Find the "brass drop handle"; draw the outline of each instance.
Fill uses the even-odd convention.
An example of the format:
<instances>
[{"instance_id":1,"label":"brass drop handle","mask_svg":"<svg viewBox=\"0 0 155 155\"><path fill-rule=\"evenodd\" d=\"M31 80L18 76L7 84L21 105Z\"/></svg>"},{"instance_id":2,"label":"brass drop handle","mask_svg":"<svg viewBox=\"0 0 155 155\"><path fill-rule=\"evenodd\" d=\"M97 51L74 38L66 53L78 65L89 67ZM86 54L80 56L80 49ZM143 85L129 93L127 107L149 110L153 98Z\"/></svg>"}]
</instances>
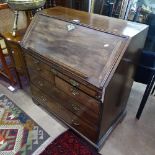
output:
<instances>
[{"instance_id":1,"label":"brass drop handle","mask_svg":"<svg viewBox=\"0 0 155 155\"><path fill-rule=\"evenodd\" d=\"M57 73L56 69L52 68L51 71L52 73L56 75Z\"/></svg>"},{"instance_id":2,"label":"brass drop handle","mask_svg":"<svg viewBox=\"0 0 155 155\"><path fill-rule=\"evenodd\" d=\"M79 87L79 83L76 81L72 79L70 79L70 81L71 85L75 87Z\"/></svg>"},{"instance_id":3,"label":"brass drop handle","mask_svg":"<svg viewBox=\"0 0 155 155\"><path fill-rule=\"evenodd\" d=\"M34 64L39 64L39 60L34 59Z\"/></svg>"},{"instance_id":4,"label":"brass drop handle","mask_svg":"<svg viewBox=\"0 0 155 155\"><path fill-rule=\"evenodd\" d=\"M36 69L37 71L41 71L41 69L39 68Z\"/></svg>"},{"instance_id":5,"label":"brass drop handle","mask_svg":"<svg viewBox=\"0 0 155 155\"><path fill-rule=\"evenodd\" d=\"M47 101L47 99L43 96L41 96L41 98L43 102Z\"/></svg>"},{"instance_id":6,"label":"brass drop handle","mask_svg":"<svg viewBox=\"0 0 155 155\"><path fill-rule=\"evenodd\" d=\"M76 122L74 121L76 120L72 120L72 124L76 126L80 126L80 123Z\"/></svg>"},{"instance_id":7,"label":"brass drop handle","mask_svg":"<svg viewBox=\"0 0 155 155\"><path fill-rule=\"evenodd\" d=\"M76 111L80 111L80 109L79 105L72 104L72 108Z\"/></svg>"},{"instance_id":8,"label":"brass drop handle","mask_svg":"<svg viewBox=\"0 0 155 155\"><path fill-rule=\"evenodd\" d=\"M40 81L38 81L38 85L42 87L43 85L44 84Z\"/></svg>"},{"instance_id":9,"label":"brass drop handle","mask_svg":"<svg viewBox=\"0 0 155 155\"><path fill-rule=\"evenodd\" d=\"M79 94L78 89L76 87L72 87L71 89L71 93L75 96Z\"/></svg>"}]
</instances>

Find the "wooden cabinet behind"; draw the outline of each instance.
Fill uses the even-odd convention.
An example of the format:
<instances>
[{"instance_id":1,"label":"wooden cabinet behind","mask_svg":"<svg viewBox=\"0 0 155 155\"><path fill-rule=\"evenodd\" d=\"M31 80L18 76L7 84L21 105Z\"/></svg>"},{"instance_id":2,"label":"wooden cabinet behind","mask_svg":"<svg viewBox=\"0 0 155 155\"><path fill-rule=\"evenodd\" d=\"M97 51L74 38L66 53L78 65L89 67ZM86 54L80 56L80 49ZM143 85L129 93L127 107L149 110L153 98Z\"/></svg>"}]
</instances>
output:
<instances>
[{"instance_id":1,"label":"wooden cabinet behind","mask_svg":"<svg viewBox=\"0 0 155 155\"><path fill-rule=\"evenodd\" d=\"M23 37L26 30L24 29L17 31L17 33L16 37L12 36L12 33L9 32L3 33L3 35L6 39L8 43L10 50L11 48L13 58L14 60L15 66L17 70L18 73L20 73L20 75L26 75L27 77L27 73L25 61L22 49L20 45L20 43Z\"/></svg>"},{"instance_id":2,"label":"wooden cabinet behind","mask_svg":"<svg viewBox=\"0 0 155 155\"><path fill-rule=\"evenodd\" d=\"M35 102L40 104L63 121L69 126L92 143L95 147L100 148L107 137L118 122L122 119L125 114L125 108L132 85L135 66L133 63L138 59L137 50L129 51L130 44L129 44L140 31L136 33L131 37L120 34L124 31L119 29L117 34L103 27L108 25L104 21L106 17L99 16L60 7L55 8L45 10L37 15L33 20L31 25L28 29L21 44L24 50L26 61L31 83L32 97ZM72 19L78 19L82 22L80 24L72 23ZM147 26L142 25L144 35L147 31ZM123 22L124 21L118 21L118 23ZM114 24L117 28L117 23ZM144 45L141 42L141 47ZM112 18L108 18L109 21ZM127 23L124 28L127 27Z\"/></svg>"}]
</instances>

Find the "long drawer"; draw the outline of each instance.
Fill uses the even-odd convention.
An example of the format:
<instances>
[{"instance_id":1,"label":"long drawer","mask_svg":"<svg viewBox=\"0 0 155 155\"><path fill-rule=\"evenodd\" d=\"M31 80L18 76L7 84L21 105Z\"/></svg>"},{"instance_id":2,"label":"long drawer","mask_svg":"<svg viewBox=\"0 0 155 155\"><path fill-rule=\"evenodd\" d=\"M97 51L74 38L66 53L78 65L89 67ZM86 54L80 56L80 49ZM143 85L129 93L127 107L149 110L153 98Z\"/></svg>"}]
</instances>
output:
<instances>
[{"instance_id":1,"label":"long drawer","mask_svg":"<svg viewBox=\"0 0 155 155\"><path fill-rule=\"evenodd\" d=\"M96 143L97 138L98 134L98 128L93 127L87 123L85 122L74 114L68 110L58 102L52 98L49 97L42 92L36 87L32 85L31 86L32 94L33 98L43 105L48 110L60 118L69 125L77 130L85 136L92 141Z\"/></svg>"},{"instance_id":2,"label":"long drawer","mask_svg":"<svg viewBox=\"0 0 155 155\"><path fill-rule=\"evenodd\" d=\"M66 93L66 94L70 96L82 104L90 108L92 111L97 113L98 115L99 111L99 102L93 98L89 96L80 90L76 87L75 87L61 79L62 78L56 77L55 78L55 86L59 89Z\"/></svg>"}]
</instances>

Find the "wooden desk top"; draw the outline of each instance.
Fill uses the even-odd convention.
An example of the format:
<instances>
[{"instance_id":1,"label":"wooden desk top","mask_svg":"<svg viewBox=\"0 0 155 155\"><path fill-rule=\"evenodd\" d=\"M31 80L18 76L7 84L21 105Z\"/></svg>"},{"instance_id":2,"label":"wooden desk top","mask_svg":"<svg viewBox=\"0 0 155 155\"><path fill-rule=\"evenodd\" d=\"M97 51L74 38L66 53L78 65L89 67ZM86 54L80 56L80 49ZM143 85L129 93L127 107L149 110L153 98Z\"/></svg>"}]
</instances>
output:
<instances>
[{"instance_id":1,"label":"wooden desk top","mask_svg":"<svg viewBox=\"0 0 155 155\"><path fill-rule=\"evenodd\" d=\"M74 25L64 19L55 18L49 13L46 14L46 10L39 13L33 20L31 24L27 30L22 41L22 46L27 53L31 51L34 55L38 55L49 61L55 66L60 66L57 68L64 68L69 72L73 74L74 71L75 77L79 77L85 81L99 88L102 88L110 74L111 74L115 64L116 67L118 62L116 60L120 60L126 49L130 41L129 37L125 37L120 35L116 35L99 30L98 27L93 27L89 25L75 24L73 30L68 30L70 25ZM55 11L55 8L51 9ZM74 9L73 13L76 12ZM61 9L64 10L64 8Z\"/></svg>"},{"instance_id":2,"label":"wooden desk top","mask_svg":"<svg viewBox=\"0 0 155 155\"><path fill-rule=\"evenodd\" d=\"M103 16L95 14L91 14L86 12L70 9L62 7L54 7L56 8L47 9L43 10L44 13L49 15L56 16L70 20L74 20L75 19L80 20L80 22L88 25L93 25L91 26L96 27L102 29L111 33L113 33L121 35L125 35L131 37L135 36L136 35L140 32L147 28L148 28L148 26L144 24L137 23L124 20L120 19L113 18L111 17Z\"/></svg>"}]
</instances>

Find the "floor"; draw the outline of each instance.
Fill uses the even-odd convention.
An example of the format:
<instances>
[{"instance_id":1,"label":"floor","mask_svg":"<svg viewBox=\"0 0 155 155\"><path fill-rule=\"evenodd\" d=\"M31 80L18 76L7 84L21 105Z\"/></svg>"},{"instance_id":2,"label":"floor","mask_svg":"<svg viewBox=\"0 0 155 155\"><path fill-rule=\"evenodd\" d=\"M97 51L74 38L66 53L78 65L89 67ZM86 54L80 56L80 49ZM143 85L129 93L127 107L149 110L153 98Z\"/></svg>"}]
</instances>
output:
<instances>
[{"instance_id":1,"label":"floor","mask_svg":"<svg viewBox=\"0 0 155 155\"><path fill-rule=\"evenodd\" d=\"M155 155L155 97L151 96L150 97L141 118L138 122L135 118L136 113L145 88L145 86L141 84L137 83L134 83L130 97L128 102L127 111L128 111L127 115L123 121L117 127L106 142L100 152L103 155ZM42 109L33 103L30 96L23 91L21 90L17 90L19 91L13 93L8 90L7 88L0 84L0 93L6 94L12 100L29 115L41 126L50 134L53 139L57 138L56 137L67 129L67 127L60 123L55 117L51 116L50 116Z\"/></svg>"}]
</instances>

